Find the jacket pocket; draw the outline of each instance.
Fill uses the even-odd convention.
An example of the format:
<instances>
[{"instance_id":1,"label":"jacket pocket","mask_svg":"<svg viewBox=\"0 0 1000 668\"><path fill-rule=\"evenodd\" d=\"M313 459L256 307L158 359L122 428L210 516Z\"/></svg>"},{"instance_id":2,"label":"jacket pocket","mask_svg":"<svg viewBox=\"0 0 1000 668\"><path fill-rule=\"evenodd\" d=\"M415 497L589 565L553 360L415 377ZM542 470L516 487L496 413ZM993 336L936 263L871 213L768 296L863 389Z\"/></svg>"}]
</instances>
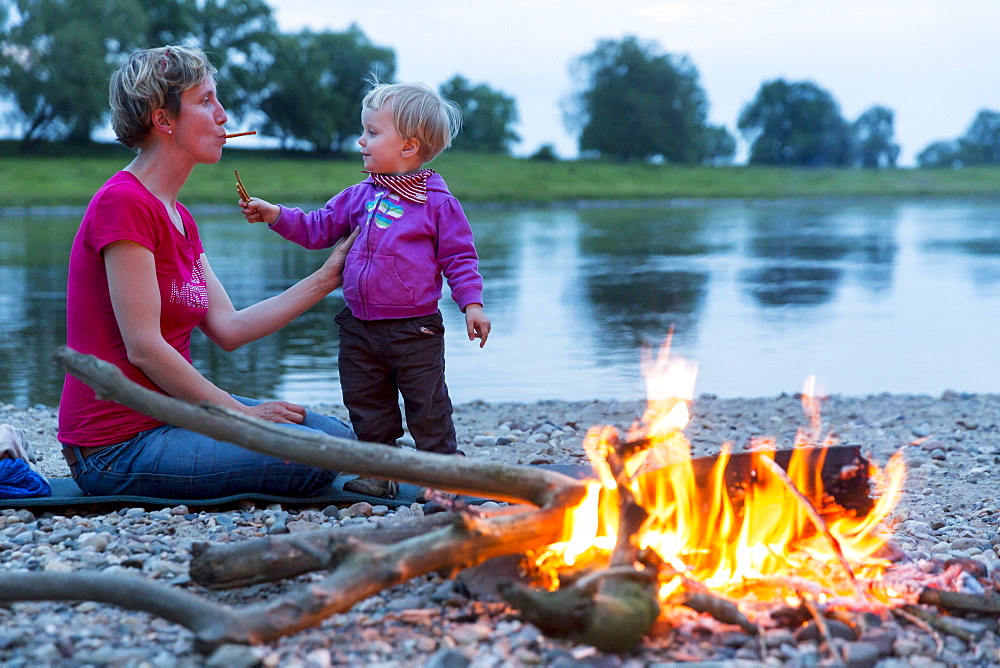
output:
<instances>
[{"instance_id":1,"label":"jacket pocket","mask_svg":"<svg viewBox=\"0 0 1000 668\"><path fill-rule=\"evenodd\" d=\"M396 258L392 255L377 254L372 257L371 269L364 278L364 282L362 286L364 300L368 303L374 305L402 305L409 306L414 304L414 291L399 274L396 267Z\"/></svg>"}]
</instances>

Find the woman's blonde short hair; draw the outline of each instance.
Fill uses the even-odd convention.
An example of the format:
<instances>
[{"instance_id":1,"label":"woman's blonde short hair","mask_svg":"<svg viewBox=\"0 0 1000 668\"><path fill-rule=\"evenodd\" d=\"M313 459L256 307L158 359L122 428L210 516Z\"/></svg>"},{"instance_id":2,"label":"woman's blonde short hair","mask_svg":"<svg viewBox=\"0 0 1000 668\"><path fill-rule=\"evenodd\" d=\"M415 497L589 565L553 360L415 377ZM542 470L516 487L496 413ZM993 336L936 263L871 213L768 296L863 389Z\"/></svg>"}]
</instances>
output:
<instances>
[{"instance_id":1,"label":"woman's blonde short hair","mask_svg":"<svg viewBox=\"0 0 1000 668\"><path fill-rule=\"evenodd\" d=\"M178 46L166 46L134 52L123 65L111 75L109 90L112 127L119 142L133 149L147 136L152 126L152 113L158 109L164 108L173 116L179 115L181 108L180 99L181 93L214 75L216 70L203 51L197 48Z\"/></svg>"},{"instance_id":2,"label":"woman's blonde short hair","mask_svg":"<svg viewBox=\"0 0 1000 668\"><path fill-rule=\"evenodd\" d=\"M425 83L375 84L363 100L362 108L378 110L387 104L391 105L393 124L403 138L415 138L420 142L419 155L423 162L428 162L449 147L461 128L462 114L457 104L444 98Z\"/></svg>"}]
</instances>

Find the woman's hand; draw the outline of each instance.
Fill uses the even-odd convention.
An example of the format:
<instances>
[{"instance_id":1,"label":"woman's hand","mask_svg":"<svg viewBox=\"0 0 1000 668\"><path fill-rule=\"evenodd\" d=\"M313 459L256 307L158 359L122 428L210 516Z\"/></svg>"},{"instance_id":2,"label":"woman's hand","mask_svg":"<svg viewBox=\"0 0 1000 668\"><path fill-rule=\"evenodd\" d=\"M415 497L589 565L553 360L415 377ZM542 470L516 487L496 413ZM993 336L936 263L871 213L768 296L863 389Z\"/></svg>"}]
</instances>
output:
<instances>
[{"instance_id":1,"label":"woman's hand","mask_svg":"<svg viewBox=\"0 0 1000 668\"><path fill-rule=\"evenodd\" d=\"M358 233L356 231L336 244L331 254L320 268L281 293L238 311L234 307L223 286L214 273L206 256L202 254L202 265L208 292L209 310L199 327L214 342L225 350L231 351L249 342L260 339L277 331L320 301L335 289L342 285L344 263L348 252Z\"/></svg>"},{"instance_id":2,"label":"woman's hand","mask_svg":"<svg viewBox=\"0 0 1000 668\"><path fill-rule=\"evenodd\" d=\"M242 411L252 417L275 423L302 423L305 417L305 408L299 405L283 401L269 401L253 406L241 406Z\"/></svg>"},{"instance_id":3,"label":"woman's hand","mask_svg":"<svg viewBox=\"0 0 1000 668\"><path fill-rule=\"evenodd\" d=\"M334 283L331 290L341 285L343 281L343 271L347 256L353 244L360 232L360 226L349 235L343 238L335 244L330 255L319 270L326 273L328 279Z\"/></svg>"}]
</instances>

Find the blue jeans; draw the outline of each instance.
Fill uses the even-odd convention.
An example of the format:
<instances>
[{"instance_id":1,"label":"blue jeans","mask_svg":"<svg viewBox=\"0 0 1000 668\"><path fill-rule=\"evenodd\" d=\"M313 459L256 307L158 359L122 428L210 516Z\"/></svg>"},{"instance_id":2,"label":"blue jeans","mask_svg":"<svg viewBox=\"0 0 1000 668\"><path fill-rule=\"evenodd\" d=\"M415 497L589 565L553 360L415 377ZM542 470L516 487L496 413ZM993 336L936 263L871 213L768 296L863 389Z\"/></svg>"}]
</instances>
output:
<instances>
[{"instance_id":1,"label":"blue jeans","mask_svg":"<svg viewBox=\"0 0 1000 668\"><path fill-rule=\"evenodd\" d=\"M309 496L315 494L335 479L337 472L284 460L172 425L164 425L138 434L129 440L102 450L86 458L78 456L73 476L81 490L90 495L134 495L179 499L198 499L215 498L241 493L260 493L288 496ZM339 419L308 412L302 424L285 424L289 429L315 430L341 438L355 438L351 427ZM249 406L264 402L235 396L236 400Z\"/></svg>"}]
</instances>

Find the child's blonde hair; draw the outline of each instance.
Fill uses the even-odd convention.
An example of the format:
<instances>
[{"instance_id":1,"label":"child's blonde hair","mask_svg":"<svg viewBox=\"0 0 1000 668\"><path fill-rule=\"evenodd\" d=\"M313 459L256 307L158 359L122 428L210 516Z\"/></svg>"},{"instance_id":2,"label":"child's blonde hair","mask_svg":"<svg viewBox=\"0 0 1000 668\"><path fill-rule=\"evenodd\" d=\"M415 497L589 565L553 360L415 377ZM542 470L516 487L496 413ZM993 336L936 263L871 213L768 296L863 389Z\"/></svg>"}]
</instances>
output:
<instances>
[{"instance_id":1,"label":"child's blonde hair","mask_svg":"<svg viewBox=\"0 0 1000 668\"><path fill-rule=\"evenodd\" d=\"M376 84L363 99L362 108L377 110L387 104L391 104L393 124L403 138L416 138L419 142L419 156L423 162L428 162L449 147L461 128L462 114L457 104L444 98L425 83Z\"/></svg>"},{"instance_id":2,"label":"child's blonde hair","mask_svg":"<svg viewBox=\"0 0 1000 668\"><path fill-rule=\"evenodd\" d=\"M152 126L152 115L155 110L164 108L174 117L181 112L180 94L214 75L216 70L201 49L181 46L165 46L136 52L112 75L109 88L112 127L118 140L127 147L134 148L146 137Z\"/></svg>"}]
</instances>

